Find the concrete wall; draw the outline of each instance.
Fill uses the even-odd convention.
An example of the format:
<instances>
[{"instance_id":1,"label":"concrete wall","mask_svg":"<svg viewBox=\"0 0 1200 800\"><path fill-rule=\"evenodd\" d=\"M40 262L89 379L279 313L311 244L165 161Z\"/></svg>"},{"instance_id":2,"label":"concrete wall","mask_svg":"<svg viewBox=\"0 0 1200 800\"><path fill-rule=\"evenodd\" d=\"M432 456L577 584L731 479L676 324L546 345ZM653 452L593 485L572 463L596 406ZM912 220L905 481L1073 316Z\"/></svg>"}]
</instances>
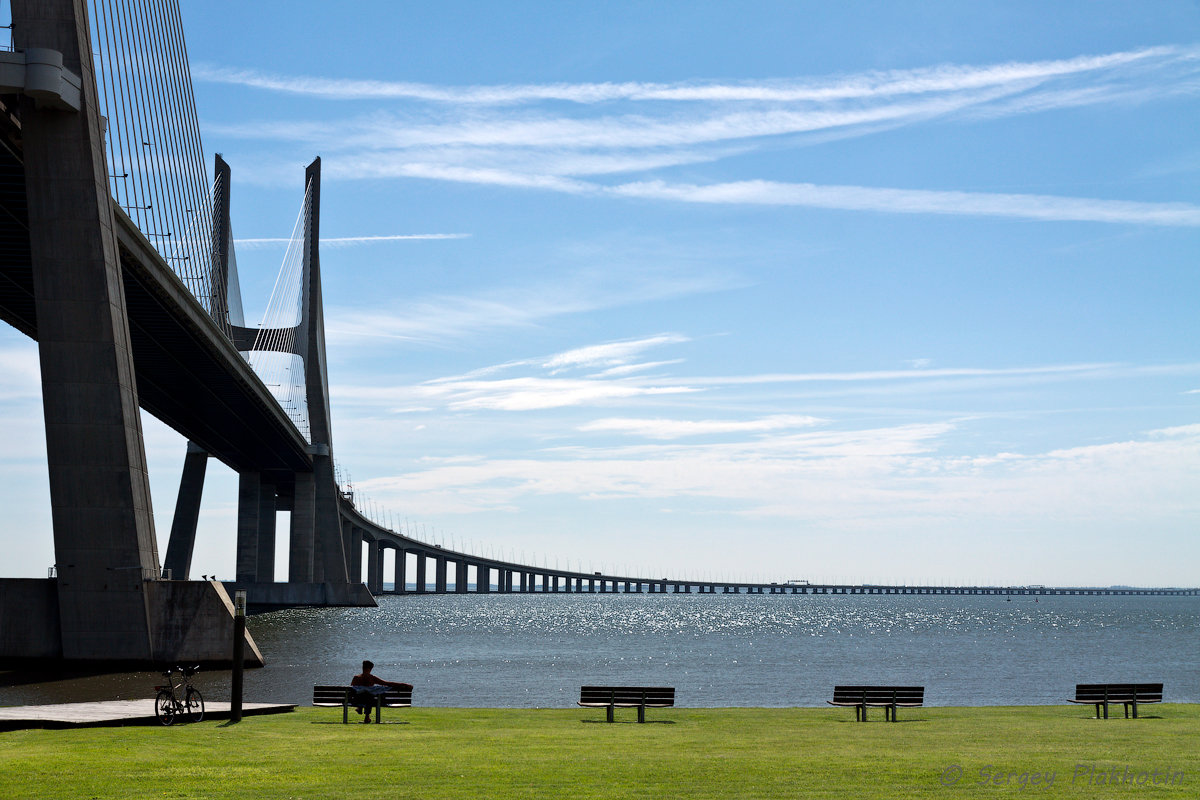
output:
<instances>
[{"instance_id":1,"label":"concrete wall","mask_svg":"<svg viewBox=\"0 0 1200 800\"><path fill-rule=\"evenodd\" d=\"M144 585L150 611L149 626L151 630L150 658L122 653L81 660L91 662L107 662L115 666L156 668L166 665L200 664L212 668L228 668L232 662L234 618L233 604L221 583L200 581L147 581ZM0 579L0 660L13 662L63 659L57 579ZM264 660L248 630L245 639L245 666L263 666Z\"/></svg>"},{"instance_id":2,"label":"concrete wall","mask_svg":"<svg viewBox=\"0 0 1200 800\"><path fill-rule=\"evenodd\" d=\"M54 659L62 657L62 642L56 581L49 579L32 579L0 578L0 659Z\"/></svg>"},{"instance_id":3,"label":"concrete wall","mask_svg":"<svg viewBox=\"0 0 1200 800\"><path fill-rule=\"evenodd\" d=\"M155 660L162 664L199 663L208 666L226 666L232 663L234 612L233 604L223 585L215 581L153 581L146 584L152 610L153 651ZM245 635L245 666L263 666L264 660L248 630Z\"/></svg>"},{"instance_id":4,"label":"concrete wall","mask_svg":"<svg viewBox=\"0 0 1200 800\"><path fill-rule=\"evenodd\" d=\"M237 590L246 590L248 605L255 608L276 607L331 606L338 607L376 607L377 603L365 585L340 583L252 583L230 582L223 585L230 595Z\"/></svg>"}]
</instances>

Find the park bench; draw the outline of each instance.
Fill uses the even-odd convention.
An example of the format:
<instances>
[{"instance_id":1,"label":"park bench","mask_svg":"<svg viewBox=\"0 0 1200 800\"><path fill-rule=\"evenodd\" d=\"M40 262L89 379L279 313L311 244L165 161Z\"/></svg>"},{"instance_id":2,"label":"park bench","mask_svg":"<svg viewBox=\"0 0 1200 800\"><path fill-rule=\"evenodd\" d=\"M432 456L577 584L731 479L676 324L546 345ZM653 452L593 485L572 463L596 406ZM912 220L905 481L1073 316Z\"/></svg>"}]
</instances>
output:
<instances>
[{"instance_id":1,"label":"park bench","mask_svg":"<svg viewBox=\"0 0 1200 800\"><path fill-rule=\"evenodd\" d=\"M341 706L343 710L343 723L348 723L348 712L350 707L358 705L355 701L358 690L365 687L343 686L318 686L313 689L313 706L322 707L334 707ZM379 724L382 707L397 708L411 707L411 689L397 689L388 687L385 692L380 692L372 697L375 713L375 722ZM367 716L368 721L370 713L368 709Z\"/></svg>"},{"instance_id":2,"label":"park bench","mask_svg":"<svg viewBox=\"0 0 1200 800\"><path fill-rule=\"evenodd\" d=\"M647 707L662 708L674 706L675 687L630 687L582 686L580 692L580 698L578 705L586 707L605 707L607 711L607 721L611 723L614 719L614 707L628 708L636 707L638 711L638 723L645 722L645 711Z\"/></svg>"},{"instance_id":3,"label":"park bench","mask_svg":"<svg viewBox=\"0 0 1200 800\"><path fill-rule=\"evenodd\" d=\"M1129 719L1131 707L1133 719L1138 717L1138 705L1146 703L1161 703L1163 695L1163 683L1121 683L1119 684L1076 684L1076 697L1068 702L1083 704L1090 704L1096 706L1096 719L1101 718L1101 708L1103 708L1103 719L1109 719L1109 704L1122 703L1124 707L1125 717Z\"/></svg>"},{"instance_id":4,"label":"park bench","mask_svg":"<svg viewBox=\"0 0 1200 800\"><path fill-rule=\"evenodd\" d=\"M856 721L867 721L867 707L883 707L885 711L885 720L895 721L897 707L918 707L923 705L924 686L859 686L834 686L834 699L827 702L831 705L842 707L853 706L856 713Z\"/></svg>"}]
</instances>

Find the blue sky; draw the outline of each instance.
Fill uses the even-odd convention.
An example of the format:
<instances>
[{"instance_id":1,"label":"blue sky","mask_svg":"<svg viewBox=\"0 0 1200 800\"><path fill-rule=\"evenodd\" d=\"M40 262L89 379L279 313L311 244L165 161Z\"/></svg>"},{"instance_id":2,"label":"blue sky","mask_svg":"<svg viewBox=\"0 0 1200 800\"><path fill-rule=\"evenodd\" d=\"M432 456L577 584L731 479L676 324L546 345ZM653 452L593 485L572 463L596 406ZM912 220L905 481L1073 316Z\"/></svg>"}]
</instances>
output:
<instances>
[{"instance_id":1,"label":"blue sky","mask_svg":"<svg viewBox=\"0 0 1200 800\"><path fill-rule=\"evenodd\" d=\"M302 199L303 168L317 154L323 158L322 256L336 460L377 515L448 544L565 567L728 579L1176 585L1200 584L1200 328L1195 311L1200 290L1200 6L1193 2L927 3L527 3L185 4L183 14L206 153L220 152L233 168L233 219L244 304L251 324L263 311ZM35 345L10 329L0 330L0 419L9 444L0 455L0 503L8 510L6 574L42 575L53 559ZM232 574L236 476L210 464L195 572ZM164 553L185 445L176 433L145 417L157 528Z\"/></svg>"}]
</instances>

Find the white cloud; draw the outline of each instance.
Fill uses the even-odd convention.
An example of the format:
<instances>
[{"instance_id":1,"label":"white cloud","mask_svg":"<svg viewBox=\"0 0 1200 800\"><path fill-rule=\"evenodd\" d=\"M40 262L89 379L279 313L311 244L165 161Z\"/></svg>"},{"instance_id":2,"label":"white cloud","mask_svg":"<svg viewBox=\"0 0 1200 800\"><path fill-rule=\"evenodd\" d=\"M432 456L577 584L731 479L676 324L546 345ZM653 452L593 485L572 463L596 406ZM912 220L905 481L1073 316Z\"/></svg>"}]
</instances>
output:
<instances>
[{"instance_id":1,"label":"white cloud","mask_svg":"<svg viewBox=\"0 0 1200 800\"><path fill-rule=\"evenodd\" d=\"M980 368L976 367L800 373L766 373L754 375L717 376L705 378L685 378L690 382L702 382L708 385L745 385L779 383L800 383L829 382L833 383L924 380L958 378L1045 376L1084 377L1095 377L1112 374L1119 369L1131 371L1138 368L1113 363L1086 363L1025 367L997 368ZM1200 364L1176 365L1176 367L1190 371L1200 370Z\"/></svg>"},{"instance_id":2,"label":"white cloud","mask_svg":"<svg viewBox=\"0 0 1200 800\"><path fill-rule=\"evenodd\" d=\"M579 430L586 432L618 432L654 439L670 439L717 434L740 433L763 433L793 428L808 427L818 424L821 420L810 416L786 415L774 415L750 420L706 420L611 418L596 420L579 426Z\"/></svg>"},{"instance_id":3,"label":"white cloud","mask_svg":"<svg viewBox=\"0 0 1200 800\"><path fill-rule=\"evenodd\" d=\"M615 367L627 364L646 350L651 348L690 341L688 337L676 334L664 334L647 338L606 343L565 351L550 357L541 365L553 371L557 371L569 367Z\"/></svg>"},{"instance_id":4,"label":"white cloud","mask_svg":"<svg viewBox=\"0 0 1200 800\"><path fill-rule=\"evenodd\" d=\"M446 87L398 82L289 77L207 67L196 71L201 79L296 94L403 102L403 111L386 110L323 121L217 124L209 126L218 135L292 143L329 154L326 175L329 180L413 178L584 195L651 199L674 202L791 206L886 213L963 215L1040 220L1174 226L1200 226L1200 206L1189 204L861 185L822 184L754 179L706 183L673 182L651 177L610 185L598 176L640 175L671 167L709 162L773 147L862 135L936 119L980 119L1096 104L1122 104L1200 93L1200 47L1157 47L1059 60L974 66L954 65L808 79L732 82L558 84L484 87ZM281 174L268 158L249 166L249 180Z\"/></svg>"},{"instance_id":5,"label":"white cloud","mask_svg":"<svg viewBox=\"0 0 1200 800\"><path fill-rule=\"evenodd\" d=\"M645 385L632 382L528 377L483 381L445 379L427 382L422 388L428 394L441 395L450 410L490 410L520 411L541 410L568 406L604 404L637 397L691 393L698 390L689 387L676 385L670 386Z\"/></svg>"},{"instance_id":6,"label":"white cloud","mask_svg":"<svg viewBox=\"0 0 1200 800\"><path fill-rule=\"evenodd\" d=\"M1173 226L1200 226L1200 206L1181 203L1153 203L1035 195L898 189L861 186L838 186L753 180L709 185L672 184L656 180L612 186L607 191L623 196L674 200L693 203L798 206L890 213L927 213L953 215L1012 217L1048 221L1075 221Z\"/></svg>"},{"instance_id":7,"label":"white cloud","mask_svg":"<svg viewBox=\"0 0 1200 800\"><path fill-rule=\"evenodd\" d=\"M624 364L611 367L593 375L587 376L594 378L606 378L623 376L671 365L682 363L683 359L671 359L667 360Z\"/></svg>"},{"instance_id":8,"label":"white cloud","mask_svg":"<svg viewBox=\"0 0 1200 800\"><path fill-rule=\"evenodd\" d=\"M470 410L520 411L593 405L609 405L623 400L656 397L661 400L676 395L714 394L732 388L772 385L820 385L820 396L850 396L862 393L937 393L994 390L999 386L1018 386L1036 382L1087 381L1127 379L1157 375L1176 375L1200 373L1200 364L1157 365L1151 368L1117 364L1073 364L1008 368L953 368L733 375L640 375L642 364L630 363L628 371L619 367L583 377L556 377L565 371L635 358L647 350L691 341L679 334L662 334L650 337L578 348L543 358L522 359L480 368L466 374L439 378L412 385L336 385L330 388L338 402L386 409L393 413L437 410L463 411ZM651 429L685 431L690 423L685 420L655 420L645 421L645 436ZM610 430L637 428L637 420L624 419L623 423L607 423ZM770 419L809 419L809 415L766 415ZM817 440L817 434L808 434L810 443ZM518 371L543 374L511 375ZM655 364L680 363L675 360Z\"/></svg>"},{"instance_id":9,"label":"white cloud","mask_svg":"<svg viewBox=\"0 0 1200 800\"><path fill-rule=\"evenodd\" d=\"M1193 519L1200 510L1200 425L1151 432L1140 439L1026 455L999 453L966 456L937 454L938 448L957 425L938 423L845 431L829 431L759 439L729 444L639 446L623 448L573 448L521 459L489 459L457 464L436 464L398 476L369 480L364 487L401 505L443 513L518 510L538 497L561 495L583 500L654 499L679 503L682 511L692 498L747 516L781 517L841 529L869 526L882 531L897 523L910 526L925 518L941 526L948 519L1001 520L1017 526L1051 519L1114 520L1139 524L1145 519Z\"/></svg>"},{"instance_id":10,"label":"white cloud","mask_svg":"<svg viewBox=\"0 0 1200 800\"><path fill-rule=\"evenodd\" d=\"M274 75L254 70L225 68L202 64L192 65L192 77L198 81L229 84L270 91L344 100L398 99L457 104L500 105L558 100L585 104L608 103L619 100L693 102L786 102L851 100L987 88L1011 84L1027 85L1051 79L1113 70L1133 65L1144 68L1166 68L1187 60L1194 51L1187 48L1157 47L1110 54L1040 62L1017 62L979 67L948 65L919 69L869 73L820 79L727 83L683 83L669 84L636 82L576 84L566 83L455 87L405 82Z\"/></svg>"},{"instance_id":11,"label":"white cloud","mask_svg":"<svg viewBox=\"0 0 1200 800\"><path fill-rule=\"evenodd\" d=\"M397 310L331 307L326 309L326 333L331 343L375 339L431 342L456 339L494 329L532 327L559 316L724 290L740 284L733 277L701 268L678 274L668 267L646 268L639 263L625 265L613 263L610 254L600 254L594 258L606 259L606 268L555 274L552 281L509 288L485 290L466 296L434 296L418 299Z\"/></svg>"},{"instance_id":12,"label":"white cloud","mask_svg":"<svg viewBox=\"0 0 1200 800\"><path fill-rule=\"evenodd\" d=\"M469 238L472 234L454 233L448 234L409 234L322 238L320 242L321 247L344 247L365 244L373 244L385 242L416 240L448 240ZM291 238L273 237L271 238L239 238L234 240L235 246L249 249L256 249L291 244Z\"/></svg>"}]
</instances>

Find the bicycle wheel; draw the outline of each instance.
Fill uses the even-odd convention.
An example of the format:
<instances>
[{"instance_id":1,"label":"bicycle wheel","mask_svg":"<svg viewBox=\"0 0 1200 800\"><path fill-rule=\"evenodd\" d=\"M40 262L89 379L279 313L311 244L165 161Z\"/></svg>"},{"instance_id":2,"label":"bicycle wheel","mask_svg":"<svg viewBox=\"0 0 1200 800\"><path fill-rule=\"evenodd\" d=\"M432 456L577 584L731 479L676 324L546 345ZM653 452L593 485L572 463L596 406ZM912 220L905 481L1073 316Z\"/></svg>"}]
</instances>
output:
<instances>
[{"instance_id":1,"label":"bicycle wheel","mask_svg":"<svg viewBox=\"0 0 1200 800\"><path fill-rule=\"evenodd\" d=\"M185 706L188 717L188 721L195 723L202 721L205 709L202 695L197 689L189 687L186 693Z\"/></svg>"},{"instance_id":2,"label":"bicycle wheel","mask_svg":"<svg viewBox=\"0 0 1200 800\"><path fill-rule=\"evenodd\" d=\"M169 726L174 722L176 713L176 702L172 693L165 690L160 690L157 694L155 702L155 716L160 723L165 726Z\"/></svg>"}]
</instances>

